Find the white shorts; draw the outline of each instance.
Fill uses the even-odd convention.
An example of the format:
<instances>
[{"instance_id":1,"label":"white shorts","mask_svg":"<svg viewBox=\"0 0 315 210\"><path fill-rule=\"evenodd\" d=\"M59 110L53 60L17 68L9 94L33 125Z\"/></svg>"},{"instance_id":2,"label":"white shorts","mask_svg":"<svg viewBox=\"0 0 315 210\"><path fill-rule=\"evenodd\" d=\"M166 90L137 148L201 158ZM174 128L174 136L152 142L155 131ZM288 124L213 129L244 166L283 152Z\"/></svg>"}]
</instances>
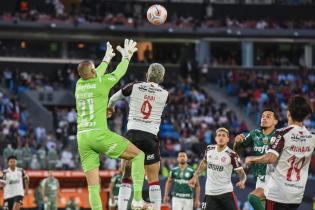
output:
<instances>
[{"instance_id":1,"label":"white shorts","mask_svg":"<svg viewBox=\"0 0 315 210\"><path fill-rule=\"evenodd\" d=\"M118 197L116 196L114 196L114 202L112 202L112 199L109 199L109 204L108 202L109 207L117 207L118 201Z\"/></svg>"},{"instance_id":2,"label":"white shorts","mask_svg":"<svg viewBox=\"0 0 315 210\"><path fill-rule=\"evenodd\" d=\"M261 181L258 177L256 183L256 189L259 188L261 188L265 190L266 186L267 182L266 184L266 179L265 181Z\"/></svg>"},{"instance_id":3,"label":"white shorts","mask_svg":"<svg viewBox=\"0 0 315 210\"><path fill-rule=\"evenodd\" d=\"M183 198L173 197L172 200L172 210L193 210L193 206L194 202L193 199L189 199Z\"/></svg>"}]
</instances>

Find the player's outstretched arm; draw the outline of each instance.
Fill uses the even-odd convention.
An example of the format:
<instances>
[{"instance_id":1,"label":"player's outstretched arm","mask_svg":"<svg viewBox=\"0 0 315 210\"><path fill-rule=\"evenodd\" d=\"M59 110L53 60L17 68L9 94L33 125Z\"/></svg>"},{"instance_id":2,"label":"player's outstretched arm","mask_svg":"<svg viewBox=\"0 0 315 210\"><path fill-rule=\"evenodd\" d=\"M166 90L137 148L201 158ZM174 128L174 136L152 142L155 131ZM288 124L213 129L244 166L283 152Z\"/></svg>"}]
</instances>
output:
<instances>
[{"instance_id":1,"label":"player's outstretched arm","mask_svg":"<svg viewBox=\"0 0 315 210\"><path fill-rule=\"evenodd\" d=\"M96 68L97 76L101 76L104 75L105 72L108 66L108 65L113 57L115 56L115 52L114 54L113 49L110 43L108 42L106 43L107 47L105 55L100 65Z\"/></svg>"},{"instance_id":2,"label":"player's outstretched arm","mask_svg":"<svg viewBox=\"0 0 315 210\"><path fill-rule=\"evenodd\" d=\"M122 90L117 91L114 95L111 96L111 97L108 104L108 108L114 109L114 107L117 102L118 101L124 98L125 97L122 92Z\"/></svg>"},{"instance_id":3,"label":"player's outstretched arm","mask_svg":"<svg viewBox=\"0 0 315 210\"><path fill-rule=\"evenodd\" d=\"M269 152L261 156L250 156L245 159L245 164L249 165L253 163L271 164L275 163L277 161L278 157L277 155L271 152Z\"/></svg>"},{"instance_id":4,"label":"player's outstretched arm","mask_svg":"<svg viewBox=\"0 0 315 210\"><path fill-rule=\"evenodd\" d=\"M129 63L130 60L133 55L138 49L136 48L137 42L136 42L132 40L125 39L124 46L124 48L120 47L122 46L117 46L116 50L117 49L120 52L122 56L122 60L117 67L114 72L110 73L114 75L115 75L116 79L119 80L124 76L127 70Z\"/></svg>"},{"instance_id":5,"label":"player's outstretched arm","mask_svg":"<svg viewBox=\"0 0 315 210\"><path fill-rule=\"evenodd\" d=\"M247 177L245 172L243 168L241 168L234 171L238 174L239 178L240 181L235 185L241 189L244 189L245 188L245 184Z\"/></svg>"}]
</instances>

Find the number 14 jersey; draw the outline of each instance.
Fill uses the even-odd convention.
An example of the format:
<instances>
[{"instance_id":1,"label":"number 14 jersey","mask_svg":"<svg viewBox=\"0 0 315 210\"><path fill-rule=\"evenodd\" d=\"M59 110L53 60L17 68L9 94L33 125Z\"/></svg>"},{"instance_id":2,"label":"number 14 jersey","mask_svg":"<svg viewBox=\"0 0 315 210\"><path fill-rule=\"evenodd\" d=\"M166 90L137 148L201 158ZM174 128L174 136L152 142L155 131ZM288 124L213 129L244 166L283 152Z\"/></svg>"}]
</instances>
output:
<instances>
[{"instance_id":1,"label":"number 14 jersey","mask_svg":"<svg viewBox=\"0 0 315 210\"><path fill-rule=\"evenodd\" d=\"M128 119L127 130L139 130L151 133L155 135L159 132L159 129L161 121L161 117L164 109L167 103L168 95L168 91L164 90L162 87L155 83L149 82L137 82L135 83L131 83L122 88L122 94L125 96L130 96L129 109L129 114Z\"/></svg>"},{"instance_id":2,"label":"number 14 jersey","mask_svg":"<svg viewBox=\"0 0 315 210\"><path fill-rule=\"evenodd\" d=\"M280 157L274 166L268 165L267 173L274 167L273 171L269 174L267 174L267 183L266 196L268 200L270 200L281 203L292 204L298 204L302 202L304 192L308 176L308 171L312 155L315 145L315 135L310 132L306 128L295 125L293 125L277 130L274 137L272 137L270 143L271 145L268 151Z\"/></svg>"}]
</instances>

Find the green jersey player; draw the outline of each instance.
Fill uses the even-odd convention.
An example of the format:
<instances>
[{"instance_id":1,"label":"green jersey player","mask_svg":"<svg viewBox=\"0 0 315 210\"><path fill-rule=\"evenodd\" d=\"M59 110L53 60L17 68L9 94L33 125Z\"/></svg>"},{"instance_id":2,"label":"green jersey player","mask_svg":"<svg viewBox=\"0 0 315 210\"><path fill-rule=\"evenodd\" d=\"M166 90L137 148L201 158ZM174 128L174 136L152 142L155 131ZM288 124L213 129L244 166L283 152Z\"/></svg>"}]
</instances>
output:
<instances>
[{"instance_id":1,"label":"green jersey player","mask_svg":"<svg viewBox=\"0 0 315 210\"><path fill-rule=\"evenodd\" d=\"M193 188L189 186L188 182L194 175L194 171L187 163L187 153L184 151L179 151L177 159L179 165L172 169L168 178L165 185L164 203L169 203L169 194L172 183L173 183L172 200L172 209L185 210L190 210L194 209L194 201L195 199L195 208L200 208L200 188L199 181L196 182L195 191L195 198L193 200L194 192Z\"/></svg>"},{"instance_id":2,"label":"green jersey player","mask_svg":"<svg viewBox=\"0 0 315 210\"><path fill-rule=\"evenodd\" d=\"M49 171L48 173L48 177L41 181L40 185L41 189L42 196L44 203L44 209L47 210L56 210L58 209L57 204L58 195L60 186L59 181L53 176L52 171Z\"/></svg>"},{"instance_id":3,"label":"green jersey player","mask_svg":"<svg viewBox=\"0 0 315 210\"><path fill-rule=\"evenodd\" d=\"M116 174L112 177L109 188L109 195L110 193L109 202L109 208L110 210L114 210L117 209L117 205L118 199L119 189L121 185L122 174L122 170L120 169L118 174Z\"/></svg>"},{"instance_id":4,"label":"green jersey player","mask_svg":"<svg viewBox=\"0 0 315 210\"><path fill-rule=\"evenodd\" d=\"M107 114L108 96L111 89L126 73L132 55L137 51L136 42L126 39L124 43L124 48L118 46L117 49L122 55L122 59L114 72L110 73L104 74L107 67L114 54L112 47L107 41L107 49L102 63L95 69L94 64L90 61L83 61L78 66L78 73L80 77L77 83L75 92L77 115L78 115L77 124L77 131L78 148L83 169L85 173L88 185L89 196L89 200L92 210L102 210L102 204L100 196L99 161L100 154L104 154L111 158L122 158L132 161L132 176L134 183L134 198L132 205L132 209L146 209L151 207L142 200L142 189L144 177L144 153L124 138L109 130L107 126Z\"/></svg>"},{"instance_id":5,"label":"green jersey player","mask_svg":"<svg viewBox=\"0 0 315 210\"><path fill-rule=\"evenodd\" d=\"M239 154L241 148L250 147L253 149L253 156L260 156L266 153L270 144L270 140L273 135L275 131L275 128L278 122L278 115L272 109L268 108L262 112L261 119L261 125L260 123L261 128L252 130L247 136L241 134L237 136L236 135L234 149ZM249 194L248 199L255 210L264 210L264 205L262 200L265 200L264 190L265 184L265 180L267 164L262 164L257 163L252 165L252 170L255 178L257 179L256 184L256 189Z\"/></svg>"}]
</instances>

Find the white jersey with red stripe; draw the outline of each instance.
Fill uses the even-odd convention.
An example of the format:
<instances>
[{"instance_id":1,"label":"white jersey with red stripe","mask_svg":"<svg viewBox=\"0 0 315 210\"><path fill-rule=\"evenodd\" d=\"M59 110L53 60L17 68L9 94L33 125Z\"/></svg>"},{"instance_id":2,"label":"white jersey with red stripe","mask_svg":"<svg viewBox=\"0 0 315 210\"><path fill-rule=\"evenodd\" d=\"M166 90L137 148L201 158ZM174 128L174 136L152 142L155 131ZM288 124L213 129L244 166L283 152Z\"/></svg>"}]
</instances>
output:
<instances>
[{"instance_id":1,"label":"white jersey with red stripe","mask_svg":"<svg viewBox=\"0 0 315 210\"><path fill-rule=\"evenodd\" d=\"M2 176L1 178L0 176L0 181L4 182L5 183L4 190L4 199L7 199L12 198L16 196L24 196L24 180L26 177L25 171L21 168L16 167L14 171L13 171L9 168L3 171Z\"/></svg>"},{"instance_id":2,"label":"white jersey with red stripe","mask_svg":"<svg viewBox=\"0 0 315 210\"><path fill-rule=\"evenodd\" d=\"M168 96L168 92L156 83L148 82L138 82L129 84L122 89L122 94L125 96L130 96L129 111L127 130L139 130L151 133L157 135L160 126L162 114L167 102Z\"/></svg>"},{"instance_id":3,"label":"white jersey with red stripe","mask_svg":"<svg viewBox=\"0 0 315 210\"><path fill-rule=\"evenodd\" d=\"M223 151L219 152L217 150L217 145L209 145L206 150L204 158L207 162L207 175L205 195L219 195L230 192L233 192L233 186L231 181L231 177L233 170L238 170L242 169L240 162L239 156L232 150L227 146Z\"/></svg>"},{"instance_id":4,"label":"white jersey with red stripe","mask_svg":"<svg viewBox=\"0 0 315 210\"><path fill-rule=\"evenodd\" d=\"M274 137L271 140L271 145L268 151L278 156L278 161L273 165L268 165L268 168L273 168L271 173L267 175L267 183L266 196L268 200L288 204L298 204L302 202L304 192L308 176L308 172L312 154L315 146L315 135L310 132L306 128L295 125L292 125L287 127L277 130Z\"/></svg>"}]
</instances>

